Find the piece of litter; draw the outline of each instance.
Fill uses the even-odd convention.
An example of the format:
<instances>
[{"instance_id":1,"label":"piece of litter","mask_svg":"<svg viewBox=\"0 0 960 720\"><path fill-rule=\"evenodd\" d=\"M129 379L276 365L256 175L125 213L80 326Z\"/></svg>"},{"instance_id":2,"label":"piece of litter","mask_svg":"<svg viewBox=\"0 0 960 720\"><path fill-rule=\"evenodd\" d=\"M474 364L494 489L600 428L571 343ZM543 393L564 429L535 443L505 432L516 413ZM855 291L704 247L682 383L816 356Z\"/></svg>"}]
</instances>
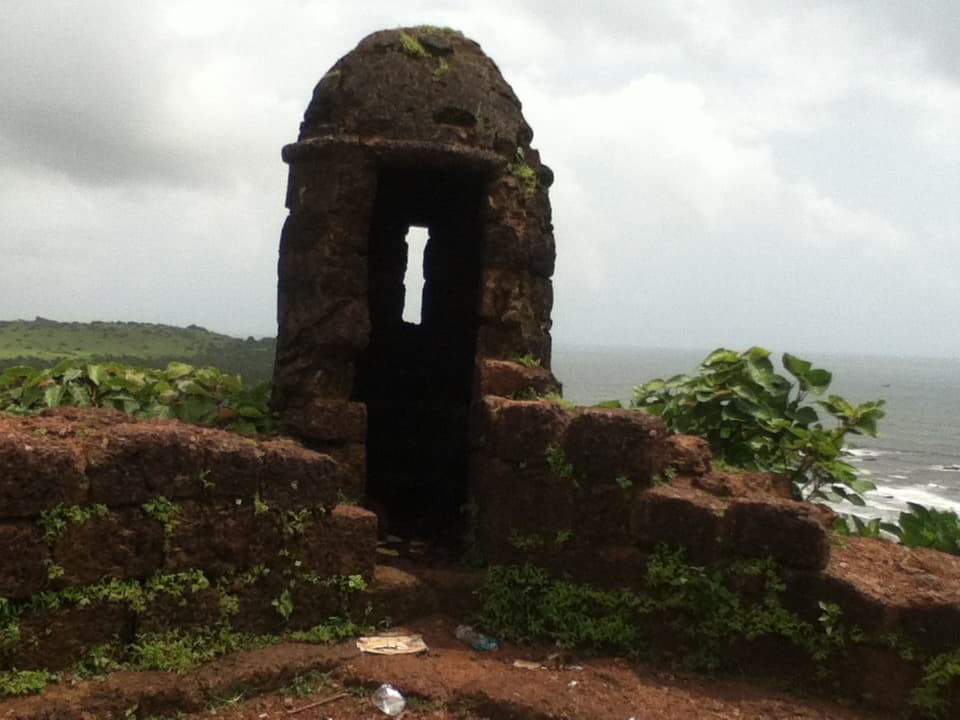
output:
<instances>
[{"instance_id":1,"label":"piece of litter","mask_svg":"<svg viewBox=\"0 0 960 720\"><path fill-rule=\"evenodd\" d=\"M394 549L383 547L376 547L376 553L387 556L398 557L400 553Z\"/></svg>"},{"instance_id":2,"label":"piece of litter","mask_svg":"<svg viewBox=\"0 0 960 720\"><path fill-rule=\"evenodd\" d=\"M392 633L385 633L377 636L366 636L358 638L356 645L361 652L387 655L414 654L427 651L428 649L420 634Z\"/></svg>"},{"instance_id":3,"label":"piece of litter","mask_svg":"<svg viewBox=\"0 0 960 720\"><path fill-rule=\"evenodd\" d=\"M474 650L483 651L493 651L498 650L500 646L499 641L495 638L477 631L472 626L461 624L455 629L455 636L461 641L471 646Z\"/></svg>"},{"instance_id":4,"label":"piece of litter","mask_svg":"<svg viewBox=\"0 0 960 720\"><path fill-rule=\"evenodd\" d=\"M572 680L568 682L568 687L572 687L570 688L576 687L579 683L580 682L576 680Z\"/></svg>"},{"instance_id":5,"label":"piece of litter","mask_svg":"<svg viewBox=\"0 0 960 720\"><path fill-rule=\"evenodd\" d=\"M382 712L387 715L392 717L400 715L404 711L406 704L405 697L390 684L382 684L375 692L372 698L373 704Z\"/></svg>"},{"instance_id":6,"label":"piece of litter","mask_svg":"<svg viewBox=\"0 0 960 720\"><path fill-rule=\"evenodd\" d=\"M543 666L538 662L523 660L516 660L513 662L513 666L518 668L532 670L538 670L543 669Z\"/></svg>"}]
</instances>

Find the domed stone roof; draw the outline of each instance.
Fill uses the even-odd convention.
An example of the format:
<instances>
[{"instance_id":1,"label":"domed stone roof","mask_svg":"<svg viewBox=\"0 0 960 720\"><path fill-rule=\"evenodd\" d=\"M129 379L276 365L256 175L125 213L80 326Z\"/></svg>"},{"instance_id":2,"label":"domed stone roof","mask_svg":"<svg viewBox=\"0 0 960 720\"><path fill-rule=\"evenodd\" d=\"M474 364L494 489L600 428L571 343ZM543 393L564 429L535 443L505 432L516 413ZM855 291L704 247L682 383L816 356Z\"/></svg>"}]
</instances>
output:
<instances>
[{"instance_id":1,"label":"domed stone roof","mask_svg":"<svg viewBox=\"0 0 960 720\"><path fill-rule=\"evenodd\" d=\"M422 26L376 32L363 39L356 48L339 60L317 85L300 129L299 141L341 136L357 136L361 139L408 141L492 151L508 159L529 149L533 133L521 114L521 104L495 64L474 41L453 30Z\"/></svg>"}]
</instances>

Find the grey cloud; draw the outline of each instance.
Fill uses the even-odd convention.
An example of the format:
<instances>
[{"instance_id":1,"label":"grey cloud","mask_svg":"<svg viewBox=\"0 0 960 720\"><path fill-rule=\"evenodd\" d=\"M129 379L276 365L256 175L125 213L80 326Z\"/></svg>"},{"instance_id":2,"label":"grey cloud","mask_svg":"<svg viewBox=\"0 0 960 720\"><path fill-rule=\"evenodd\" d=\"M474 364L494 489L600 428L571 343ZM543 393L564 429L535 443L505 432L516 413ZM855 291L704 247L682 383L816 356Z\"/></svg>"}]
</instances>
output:
<instances>
[{"instance_id":1,"label":"grey cloud","mask_svg":"<svg viewBox=\"0 0 960 720\"><path fill-rule=\"evenodd\" d=\"M142 181L177 184L197 182L202 178L176 128L170 127L166 105L176 97L168 69L169 57L157 34L152 3L104 2L99 3L37 2L4 4L0 21L0 95L5 99L0 119L0 143L8 163L39 166L62 172L80 182L95 185L111 185Z\"/></svg>"}]
</instances>

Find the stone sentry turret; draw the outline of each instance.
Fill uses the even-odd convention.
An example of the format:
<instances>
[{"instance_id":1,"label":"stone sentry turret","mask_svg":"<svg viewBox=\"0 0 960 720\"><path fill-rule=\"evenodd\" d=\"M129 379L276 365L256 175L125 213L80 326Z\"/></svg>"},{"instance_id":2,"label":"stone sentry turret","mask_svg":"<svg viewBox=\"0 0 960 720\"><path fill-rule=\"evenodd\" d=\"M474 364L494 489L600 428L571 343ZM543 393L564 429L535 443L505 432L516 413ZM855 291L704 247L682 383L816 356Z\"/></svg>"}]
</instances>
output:
<instances>
[{"instance_id":1,"label":"stone sentry turret","mask_svg":"<svg viewBox=\"0 0 960 720\"><path fill-rule=\"evenodd\" d=\"M543 387L557 387L550 374L552 286L555 252L547 190L553 177L530 144L534 133L521 115L521 104L493 61L475 43L458 32L428 26L375 32L337 62L317 84L295 142L282 150L290 169L286 203L290 213L284 225L279 256L278 335L273 402L288 431L318 449L329 452L367 478L367 493L388 508L392 524L401 517L442 532L466 499L472 418L492 361L529 357L541 363ZM405 278L409 274L407 232L413 226L426 228L429 235L424 254L421 322L404 322ZM494 374L509 385L501 367Z\"/></svg>"}]
</instances>

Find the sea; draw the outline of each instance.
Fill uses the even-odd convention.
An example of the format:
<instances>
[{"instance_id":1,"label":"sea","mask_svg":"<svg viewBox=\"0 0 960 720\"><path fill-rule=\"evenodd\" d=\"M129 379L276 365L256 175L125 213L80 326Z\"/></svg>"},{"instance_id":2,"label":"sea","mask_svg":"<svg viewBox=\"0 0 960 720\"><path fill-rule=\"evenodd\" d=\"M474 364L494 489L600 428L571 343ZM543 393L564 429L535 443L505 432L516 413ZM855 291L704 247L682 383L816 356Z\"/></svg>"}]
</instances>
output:
<instances>
[{"instance_id":1,"label":"sea","mask_svg":"<svg viewBox=\"0 0 960 720\"><path fill-rule=\"evenodd\" d=\"M863 509L844 502L835 509L865 518L878 517L892 521L911 503L960 513L960 359L945 359L805 353L793 353L834 374L828 394L838 394L855 404L884 398L886 415L879 423L879 437L849 436L844 458L856 467L858 474L874 483L878 488L863 495L868 504ZM618 399L628 405L634 387L651 379L694 373L712 348L683 350L662 348L584 347L554 344L552 370L564 387L564 396L576 404L590 405L603 400Z\"/></svg>"}]
</instances>

